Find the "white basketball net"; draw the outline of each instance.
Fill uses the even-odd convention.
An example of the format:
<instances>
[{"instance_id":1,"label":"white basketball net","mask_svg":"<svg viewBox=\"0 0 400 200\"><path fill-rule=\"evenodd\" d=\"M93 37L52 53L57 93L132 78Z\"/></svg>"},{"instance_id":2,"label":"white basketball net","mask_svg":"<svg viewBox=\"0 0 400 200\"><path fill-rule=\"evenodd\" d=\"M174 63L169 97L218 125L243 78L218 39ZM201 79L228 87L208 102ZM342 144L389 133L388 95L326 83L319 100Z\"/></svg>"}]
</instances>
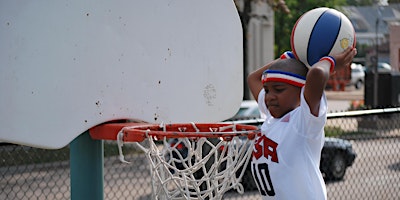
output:
<instances>
[{"instance_id":1,"label":"white basketball net","mask_svg":"<svg viewBox=\"0 0 400 200\"><path fill-rule=\"evenodd\" d=\"M151 168L153 199L222 199L224 193L231 189L235 189L242 194L245 190L240 182L251 156L254 141L244 136L234 136L231 140L227 141L222 139L214 138L174 138L172 142L164 138L161 143L156 143L156 138L148 137L149 147L145 147L139 143L134 143L145 152L150 164ZM122 153L121 149L123 142L119 133L118 140L121 161L125 162ZM210 130L210 132L217 132L220 130Z\"/></svg>"}]
</instances>

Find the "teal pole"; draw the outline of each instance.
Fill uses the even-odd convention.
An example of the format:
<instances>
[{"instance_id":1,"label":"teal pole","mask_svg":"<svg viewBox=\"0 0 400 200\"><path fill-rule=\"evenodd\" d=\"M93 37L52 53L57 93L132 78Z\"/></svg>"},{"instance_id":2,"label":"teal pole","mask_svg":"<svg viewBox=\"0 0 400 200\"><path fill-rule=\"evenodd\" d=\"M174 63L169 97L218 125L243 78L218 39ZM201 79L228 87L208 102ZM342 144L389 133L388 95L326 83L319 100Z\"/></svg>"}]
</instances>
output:
<instances>
[{"instance_id":1,"label":"teal pole","mask_svg":"<svg viewBox=\"0 0 400 200\"><path fill-rule=\"evenodd\" d=\"M70 170L71 192L71 200L103 200L104 198L103 180L104 174L103 170L104 158L104 148L102 140L95 140L91 139L88 130L73 140L70 144Z\"/></svg>"}]
</instances>

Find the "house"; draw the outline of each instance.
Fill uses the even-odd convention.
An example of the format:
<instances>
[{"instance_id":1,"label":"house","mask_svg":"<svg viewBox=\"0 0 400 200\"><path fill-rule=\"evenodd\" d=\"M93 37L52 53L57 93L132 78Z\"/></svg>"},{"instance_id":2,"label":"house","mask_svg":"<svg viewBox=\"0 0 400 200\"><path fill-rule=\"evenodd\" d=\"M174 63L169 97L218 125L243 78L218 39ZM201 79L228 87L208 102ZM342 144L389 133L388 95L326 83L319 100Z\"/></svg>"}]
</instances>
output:
<instances>
[{"instance_id":1,"label":"house","mask_svg":"<svg viewBox=\"0 0 400 200\"><path fill-rule=\"evenodd\" d=\"M396 30L394 27L398 26L400 22L400 4L390 4L386 6L348 6L340 7L339 10L345 14L351 21L355 29L358 47L362 57L355 58L355 61L363 64L366 66L372 66L376 61L376 51L378 54L379 62L385 62L391 64L394 69L399 69L400 55L400 44L394 46L390 40L391 31ZM399 52L396 55L390 52ZM400 35L398 33L392 32L392 34Z\"/></svg>"}]
</instances>

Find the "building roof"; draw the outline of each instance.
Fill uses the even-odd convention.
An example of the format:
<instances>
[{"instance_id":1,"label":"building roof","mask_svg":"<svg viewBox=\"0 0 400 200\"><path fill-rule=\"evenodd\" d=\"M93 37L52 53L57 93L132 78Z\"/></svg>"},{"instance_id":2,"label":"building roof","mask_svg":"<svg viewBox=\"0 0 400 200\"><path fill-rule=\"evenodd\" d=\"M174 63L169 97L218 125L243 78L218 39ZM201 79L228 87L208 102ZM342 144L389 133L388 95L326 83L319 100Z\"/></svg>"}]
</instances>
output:
<instances>
[{"instance_id":1,"label":"building roof","mask_svg":"<svg viewBox=\"0 0 400 200\"><path fill-rule=\"evenodd\" d=\"M362 39L365 38L376 38L376 26L378 29L378 36L383 37L388 34L389 30L389 24L395 22L400 22L400 4L391 4L387 6L345 6L339 8L350 20L353 24L358 38ZM376 25L378 19L378 28Z\"/></svg>"}]
</instances>

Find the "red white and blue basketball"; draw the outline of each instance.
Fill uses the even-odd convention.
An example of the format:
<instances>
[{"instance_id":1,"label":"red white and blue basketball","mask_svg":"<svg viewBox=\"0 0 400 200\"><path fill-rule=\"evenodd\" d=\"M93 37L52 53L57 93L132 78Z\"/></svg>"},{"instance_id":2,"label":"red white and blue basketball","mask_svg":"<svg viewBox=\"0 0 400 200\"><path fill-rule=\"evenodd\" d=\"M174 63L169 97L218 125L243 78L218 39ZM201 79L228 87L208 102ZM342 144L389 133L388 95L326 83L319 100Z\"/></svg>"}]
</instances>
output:
<instances>
[{"instance_id":1,"label":"red white and blue basketball","mask_svg":"<svg viewBox=\"0 0 400 200\"><path fill-rule=\"evenodd\" d=\"M350 46L355 47L356 41L355 32L351 22L344 14L334 9L324 7L322 8L317 8L304 13L297 21L292 30L291 39L291 47L295 56L307 66L309 67L319 61L322 57L342 52Z\"/></svg>"}]
</instances>

